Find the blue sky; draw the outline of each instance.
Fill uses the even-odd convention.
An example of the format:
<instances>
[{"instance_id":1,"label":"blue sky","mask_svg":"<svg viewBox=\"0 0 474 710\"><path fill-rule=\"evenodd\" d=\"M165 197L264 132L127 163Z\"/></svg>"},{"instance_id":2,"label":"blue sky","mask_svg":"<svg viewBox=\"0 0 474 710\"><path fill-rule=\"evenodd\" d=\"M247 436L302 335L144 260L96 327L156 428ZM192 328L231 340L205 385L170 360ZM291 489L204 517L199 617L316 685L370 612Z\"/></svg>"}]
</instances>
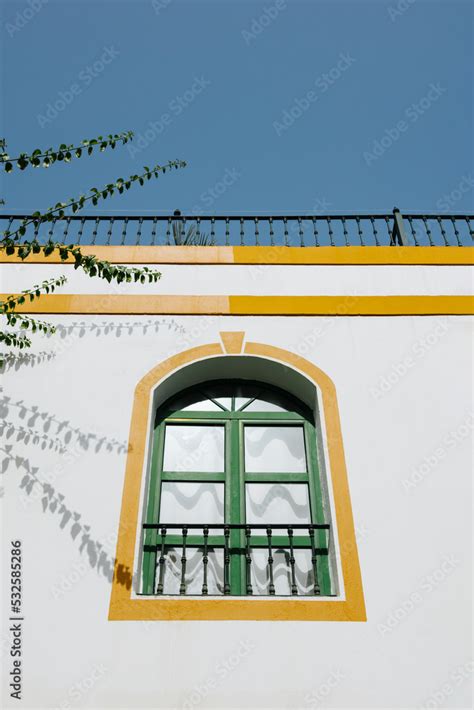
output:
<instances>
[{"instance_id":1,"label":"blue sky","mask_svg":"<svg viewBox=\"0 0 474 710\"><path fill-rule=\"evenodd\" d=\"M168 159L184 158L189 167L103 203L100 212L165 213L177 208L207 214L243 213L338 213L390 211L395 204L405 211L472 211L474 190L472 114L473 101L472 2L455 0L309 1L180 0L114 1L3 1L1 27L3 52L2 129L10 154L130 129L136 132L133 150L124 148L70 164L3 177L2 191L8 211L25 212L45 208L54 203Z\"/></svg>"}]
</instances>

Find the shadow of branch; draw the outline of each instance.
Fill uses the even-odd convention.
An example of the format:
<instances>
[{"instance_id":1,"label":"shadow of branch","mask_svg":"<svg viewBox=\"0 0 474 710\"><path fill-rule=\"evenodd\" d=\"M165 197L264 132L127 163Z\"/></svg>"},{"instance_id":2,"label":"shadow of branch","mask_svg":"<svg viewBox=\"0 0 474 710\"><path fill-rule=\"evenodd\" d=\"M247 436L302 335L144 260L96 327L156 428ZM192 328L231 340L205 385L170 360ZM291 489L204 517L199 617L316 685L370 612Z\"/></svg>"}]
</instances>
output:
<instances>
[{"instance_id":1,"label":"shadow of branch","mask_svg":"<svg viewBox=\"0 0 474 710\"><path fill-rule=\"evenodd\" d=\"M133 581L132 571L107 553L102 542L94 538L91 532L91 527L82 520L82 515L69 506L62 494L50 484L40 480L37 475L38 467L33 467L30 461L23 457L17 456L12 453L12 445L0 447L0 451L4 454L2 469L5 460L15 465L17 469L23 471L23 476L20 482L20 487L32 500L39 498L44 512L56 515L60 530L68 531L71 539L79 545L79 552L85 555L91 568L96 570L98 574L104 577L111 583L115 575L116 581L127 589L131 589Z\"/></svg>"}]
</instances>

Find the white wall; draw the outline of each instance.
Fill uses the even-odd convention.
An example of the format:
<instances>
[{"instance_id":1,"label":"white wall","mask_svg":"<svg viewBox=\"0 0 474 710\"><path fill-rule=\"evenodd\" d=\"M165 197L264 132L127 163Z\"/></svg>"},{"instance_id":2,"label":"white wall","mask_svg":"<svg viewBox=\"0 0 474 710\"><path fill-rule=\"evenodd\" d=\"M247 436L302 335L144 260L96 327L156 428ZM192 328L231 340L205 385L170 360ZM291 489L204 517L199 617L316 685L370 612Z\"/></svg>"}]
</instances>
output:
<instances>
[{"instance_id":1,"label":"white wall","mask_svg":"<svg viewBox=\"0 0 474 710\"><path fill-rule=\"evenodd\" d=\"M110 285L104 280L92 279L69 264L43 264L33 265L21 264L0 264L0 284L4 292L20 291L32 287L32 273L36 283L66 274L68 281L62 292L67 293L111 293L205 295L245 295L249 294L272 295L412 295L465 295L472 292L472 268L468 266L406 266L384 265L359 266L309 265L288 266L282 265L205 265L179 264L152 265L147 267L161 272L163 278L156 284L132 284Z\"/></svg>"},{"instance_id":2,"label":"white wall","mask_svg":"<svg viewBox=\"0 0 474 710\"><path fill-rule=\"evenodd\" d=\"M471 568L472 358L471 319L464 317L234 317L144 316L126 317L57 315L43 318L61 327L53 339L36 338L30 361L9 365L3 378L5 419L14 427L4 430L1 459L11 459L3 476L4 566L7 570L10 539L23 540L24 629L23 707L126 707L293 708L468 707L470 695ZM79 514L92 539L103 544L109 558L114 554L124 475L125 455L135 383L149 370L173 352L216 340L221 330L244 330L248 339L285 348L311 360L332 378L337 390L368 618L367 623L317 622L108 622L110 583L102 573L91 567L86 550L80 551L82 533L72 540L70 521L61 529L62 514L43 509L41 499L21 489L25 456L41 481L49 479L66 508ZM173 267L177 281L167 277L159 286L163 293L187 292L185 273L204 286L199 270L213 268L216 274L211 292L222 292L229 274L235 274L227 292L237 292L236 266L226 267ZM441 267L420 281L418 292L467 293L463 267ZM333 267L289 267L283 280L288 293L296 293L304 269L321 269L329 289ZM21 425L42 435L48 416L54 415L43 450L41 441L22 441ZM3 658L9 671L8 598L3 598ZM25 282L14 276L15 291L48 276L42 267L32 267ZM341 269L335 294L351 288L349 272ZM415 293L417 267L411 268L409 293ZM111 445L96 452L94 445L103 435ZM16 704L4 686L3 701L8 708ZM89 434L89 448L79 442L78 433ZM27 423L37 408L47 416ZM374 266L372 284L382 284ZM17 401L29 409L23 419ZM100 282L94 280L90 291L99 292ZM362 279L356 293L365 293Z\"/></svg>"}]
</instances>

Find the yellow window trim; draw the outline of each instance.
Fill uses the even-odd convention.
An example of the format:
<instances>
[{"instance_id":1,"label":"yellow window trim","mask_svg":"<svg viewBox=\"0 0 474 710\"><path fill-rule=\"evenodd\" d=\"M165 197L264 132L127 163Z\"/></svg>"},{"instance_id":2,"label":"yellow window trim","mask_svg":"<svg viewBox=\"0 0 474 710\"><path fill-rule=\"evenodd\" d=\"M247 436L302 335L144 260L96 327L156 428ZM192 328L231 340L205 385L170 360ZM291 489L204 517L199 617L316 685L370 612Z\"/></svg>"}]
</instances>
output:
<instances>
[{"instance_id":1,"label":"yellow window trim","mask_svg":"<svg viewBox=\"0 0 474 710\"><path fill-rule=\"evenodd\" d=\"M271 359L295 368L317 385L321 393L326 427L326 434L345 594L345 600L294 599L210 598L137 598L132 596L133 592L121 583L119 574L114 574L108 620L215 620L366 621L366 613L343 446L335 385L327 374L307 360L291 352L272 346L250 342L243 347L243 337L230 338L226 333L221 335L225 350L219 342L192 348L169 358L148 372L138 384L135 390L116 554L116 567L131 572L134 568L134 558L139 522L138 518L144 468L150 401L154 390L161 381L175 370L198 360L227 355L229 350L236 354L238 340L244 354Z\"/></svg>"},{"instance_id":2,"label":"yellow window trim","mask_svg":"<svg viewBox=\"0 0 474 710\"><path fill-rule=\"evenodd\" d=\"M132 264L217 264L308 265L312 264L331 265L467 265L474 263L474 251L468 247L416 247L388 246L308 247L220 246L212 247L176 246L102 246L80 246L83 255L94 255L98 258L113 263ZM58 263L68 263L61 260L57 251L47 257L42 254L31 254L24 262L15 255L7 256L4 250L0 248L0 263L27 263L31 264Z\"/></svg>"}]
</instances>

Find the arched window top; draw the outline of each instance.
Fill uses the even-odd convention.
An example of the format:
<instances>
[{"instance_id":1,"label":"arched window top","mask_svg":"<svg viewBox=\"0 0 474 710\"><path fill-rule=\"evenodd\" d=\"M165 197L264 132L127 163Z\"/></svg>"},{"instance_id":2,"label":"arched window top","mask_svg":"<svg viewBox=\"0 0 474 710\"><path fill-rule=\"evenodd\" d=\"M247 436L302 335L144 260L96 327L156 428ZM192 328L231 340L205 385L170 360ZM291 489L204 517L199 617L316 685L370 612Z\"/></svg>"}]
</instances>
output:
<instances>
[{"instance_id":1,"label":"arched window top","mask_svg":"<svg viewBox=\"0 0 474 710\"><path fill-rule=\"evenodd\" d=\"M213 412L215 416L233 418L263 415L278 415L296 417L312 421L313 417L309 408L292 395L279 388L256 381L228 380L217 380L206 382L188 389L171 398L158 409L157 419L184 414L188 415L194 412L208 415Z\"/></svg>"}]
</instances>

